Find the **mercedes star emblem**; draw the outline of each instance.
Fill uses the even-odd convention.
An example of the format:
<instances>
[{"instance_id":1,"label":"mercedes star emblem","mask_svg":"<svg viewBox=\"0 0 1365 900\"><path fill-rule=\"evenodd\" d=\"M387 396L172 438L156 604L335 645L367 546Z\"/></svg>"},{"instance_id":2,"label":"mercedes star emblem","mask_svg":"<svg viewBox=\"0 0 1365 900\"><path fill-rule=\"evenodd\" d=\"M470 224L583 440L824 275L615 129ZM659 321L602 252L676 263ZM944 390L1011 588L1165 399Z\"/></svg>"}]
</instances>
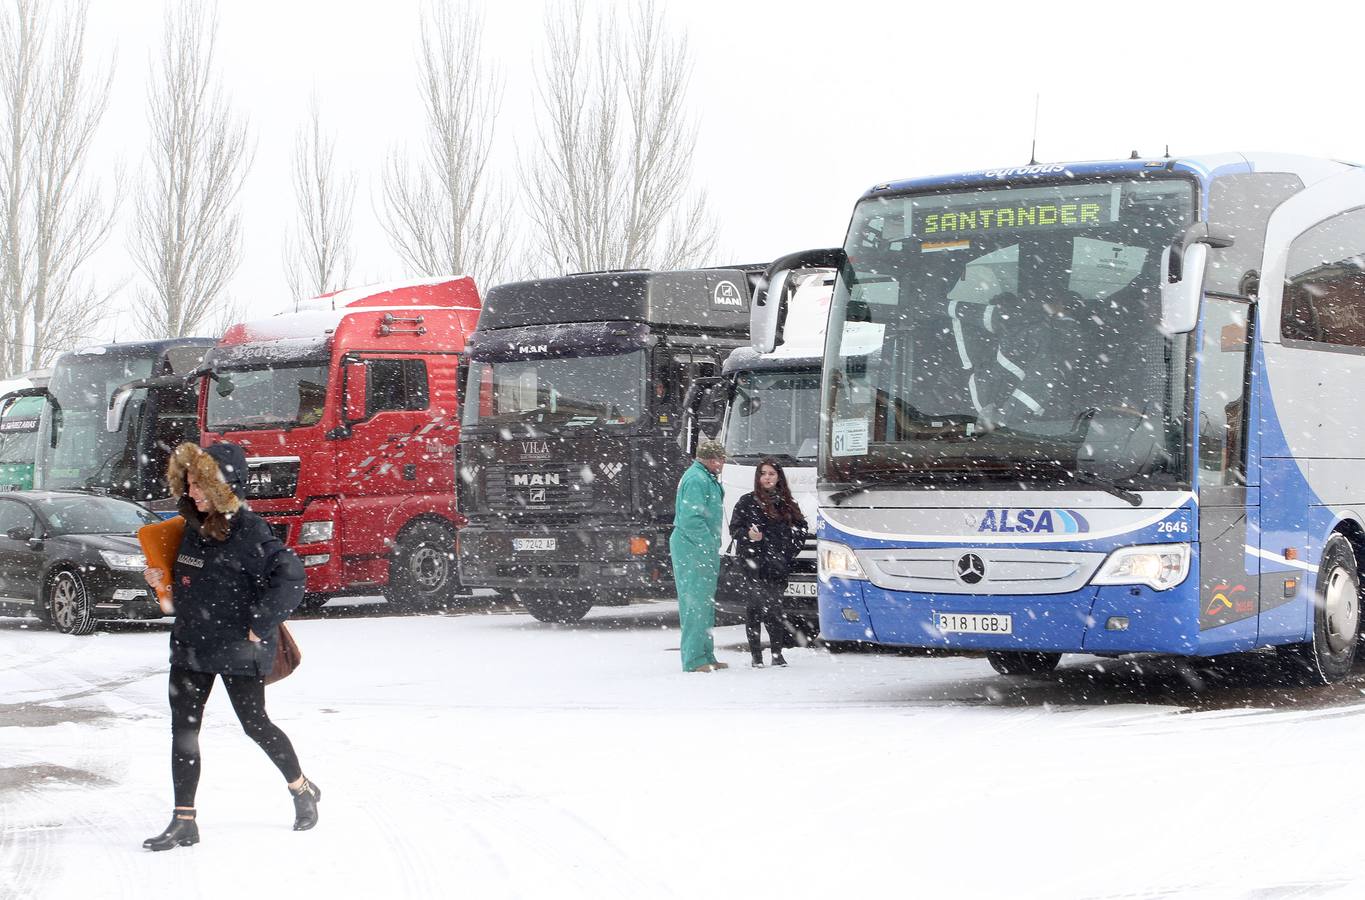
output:
<instances>
[{"instance_id":1,"label":"mercedes star emblem","mask_svg":"<svg viewBox=\"0 0 1365 900\"><path fill-rule=\"evenodd\" d=\"M984 578L985 568L984 561L976 554L968 553L959 558L956 564L957 577L965 584L974 585L980 582Z\"/></svg>"}]
</instances>

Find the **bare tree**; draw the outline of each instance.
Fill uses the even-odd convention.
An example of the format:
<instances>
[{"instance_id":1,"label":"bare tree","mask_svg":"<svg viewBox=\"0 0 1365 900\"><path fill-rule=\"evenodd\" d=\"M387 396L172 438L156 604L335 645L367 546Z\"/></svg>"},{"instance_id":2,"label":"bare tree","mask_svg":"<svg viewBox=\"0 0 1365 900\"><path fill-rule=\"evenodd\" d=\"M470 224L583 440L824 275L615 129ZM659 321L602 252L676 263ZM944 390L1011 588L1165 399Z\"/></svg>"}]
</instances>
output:
<instances>
[{"instance_id":1,"label":"bare tree","mask_svg":"<svg viewBox=\"0 0 1365 900\"><path fill-rule=\"evenodd\" d=\"M246 121L233 113L214 67L217 32L216 13L197 0L167 6L161 57L154 66L148 110L151 145L136 207L135 233L130 251L149 285L135 295L135 313L142 331L157 338L194 335L224 301L224 290L240 263L241 249L239 195L251 162Z\"/></svg>"},{"instance_id":2,"label":"bare tree","mask_svg":"<svg viewBox=\"0 0 1365 900\"><path fill-rule=\"evenodd\" d=\"M285 270L289 289L296 302L343 288L348 282L353 261L351 234L356 178L352 172L338 174L335 170L335 139L322 131L319 104L316 97L311 100L309 121L296 137L292 174L299 215L292 233L285 241Z\"/></svg>"},{"instance_id":3,"label":"bare tree","mask_svg":"<svg viewBox=\"0 0 1365 900\"><path fill-rule=\"evenodd\" d=\"M80 277L80 270L108 235L113 223L113 204L106 206L97 187L90 186L86 165L89 148L107 106L112 65L91 71L85 52L85 23L89 3L80 0L67 4L54 23L36 0L13 0L0 15L0 95L4 110L0 122L0 200L0 240L4 266L0 274L4 342L0 346L0 372L41 366L62 350L90 335L110 297Z\"/></svg>"},{"instance_id":4,"label":"bare tree","mask_svg":"<svg viewBox=\"0 0 1365 900\"><path fill-rule=\"evenodd\" d=\"M538 72L539 126L538 152L523 163L529 213L535 232L535 242L549 271L648 267L671 268L700 263L713 251L718 234L703 193L688 191L696 133L684 110L690 67L686 37L672 35L655 0L639 0L624 31L604 18L589 30L583 0L577 0L547 21L547 54Z\"/></svg>"},{"instance_id":5,"label":"bare tree","mask_svg":"<svg viewBox=\"0 0 1365 900\"><path fill-rule=\"evenodd\" d=\"M470 274L481 284L491 284L501 279L510 255L510 203L494 189L488 169L501 91L497 78L486 69L481 54L483 21L468 3L455 0L430 0L422 12L419 63L419 91L426 111L427 125L425 153L414 164L405 154L391 153L383 178L381 219L397 252L409 268L424 275Z\"/></svg>"}]
</instances>

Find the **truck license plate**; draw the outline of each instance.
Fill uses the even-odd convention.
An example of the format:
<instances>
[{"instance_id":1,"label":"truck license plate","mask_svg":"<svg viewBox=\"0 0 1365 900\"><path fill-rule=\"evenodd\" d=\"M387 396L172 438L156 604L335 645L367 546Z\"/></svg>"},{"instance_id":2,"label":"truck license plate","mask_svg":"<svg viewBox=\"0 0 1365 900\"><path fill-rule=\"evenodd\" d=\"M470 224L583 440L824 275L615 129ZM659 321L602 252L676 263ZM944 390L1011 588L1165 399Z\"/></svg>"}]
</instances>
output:
<instances>
[{"instance_id":1,"label":"truck license plate","mask_svg":"<svg viewBox=\"0 0 1365 900\"><path fill-rule=\"evenodd\" d=\"M557 539L553 537L545 538L513 538L513 549L518 552L529 551L553 551L557 549Z\"/></svg>"},{"instance_id":2,"label":"truck license plate","mask_svg":"<svg viewBox=\"0 0 1365 900\"><path fill-rule=\"evenodd\" d=\"M793 597L817 597L817 585L815 581L810 581L789 581L784 592L784 596Z\"/></svg>"},{"instance_id":3,"label":"truck license plate","mask_svg":"<svg viewBox=\"0 0 1365 900\"><path fill-rule=\"evenodd\" d=\"M957 614L935 613L935 620L938 630L943 633L988 634L1012 634L1012 616L999 614Z\"/></svg>"}]
</instances>

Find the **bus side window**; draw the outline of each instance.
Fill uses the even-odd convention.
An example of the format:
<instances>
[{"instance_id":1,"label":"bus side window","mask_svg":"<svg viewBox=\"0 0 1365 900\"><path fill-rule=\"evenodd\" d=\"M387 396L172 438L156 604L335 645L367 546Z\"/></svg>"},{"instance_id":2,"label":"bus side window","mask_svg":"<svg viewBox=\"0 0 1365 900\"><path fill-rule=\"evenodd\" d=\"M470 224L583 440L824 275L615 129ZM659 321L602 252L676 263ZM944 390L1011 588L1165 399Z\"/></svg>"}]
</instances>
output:
<instances>
[{"instance_id":1,"label":"bus side window","mask_svg":"<svg viewBox=\"0 0 1365 900\"><path fill-rule=\"evenodd\" d=\"M1335 216L1310 228L1293 241L1289 251L1281 319L1281 338L1346 347L1365 347L1365 246L1365 209L1356 209Z\"/></svg>"}]
</instances>

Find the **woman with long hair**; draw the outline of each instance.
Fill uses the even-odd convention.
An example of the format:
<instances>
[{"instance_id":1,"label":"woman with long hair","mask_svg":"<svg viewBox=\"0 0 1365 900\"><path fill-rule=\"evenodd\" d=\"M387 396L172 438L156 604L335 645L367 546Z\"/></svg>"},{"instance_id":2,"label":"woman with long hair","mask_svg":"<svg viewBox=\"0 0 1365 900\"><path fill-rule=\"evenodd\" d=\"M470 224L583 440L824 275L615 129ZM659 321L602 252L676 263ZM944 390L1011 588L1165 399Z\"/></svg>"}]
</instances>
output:
<instances>
[{"instance_id":1,"label":"woman with long hair","mask_svg":"<svg viewBox=\"0 0 1365 900\"><path fill-rule=\"evenodd\" d=\"M791 564L803 546L808 533L807 523L791 493L785 473L777 460L766 458L755 468L754 490L740 498L731 515L729 529L736 546L736 554L743 562L750 595L746 607L746 633L753 667L762 667L760 622L766 626L769 638L772 665L786 666L782 651L789 634L783 614L782 601Z\"/></svg>"},{"instance_id":2,"label":"woman with long hair","mask_svg":"<svg viewBox=\"0 0 1365 900\"><path fill-rule=\"evenodd\" d=\"M170 642L169 698L172 726L172 775L175 805L171 822L162 833L146 840L143 848L158 851L199 843L195 799L200 771L199 733L205 704L215 681L221 679L244 731L264 750L288 784L295 811L294 830L308 830L317 823L320 790L304 776L291 741L265 712L265 676L272 672L280 626L303 597L305 576L301 562L243 502L248 468L244 451L237 444L221 443L205 448L186 442L173 451L167 478L186 524L170 580L175 613ZM167 581L168 572L149 567L144 576L154 589Z\"/></svg>"}]
</instances>

